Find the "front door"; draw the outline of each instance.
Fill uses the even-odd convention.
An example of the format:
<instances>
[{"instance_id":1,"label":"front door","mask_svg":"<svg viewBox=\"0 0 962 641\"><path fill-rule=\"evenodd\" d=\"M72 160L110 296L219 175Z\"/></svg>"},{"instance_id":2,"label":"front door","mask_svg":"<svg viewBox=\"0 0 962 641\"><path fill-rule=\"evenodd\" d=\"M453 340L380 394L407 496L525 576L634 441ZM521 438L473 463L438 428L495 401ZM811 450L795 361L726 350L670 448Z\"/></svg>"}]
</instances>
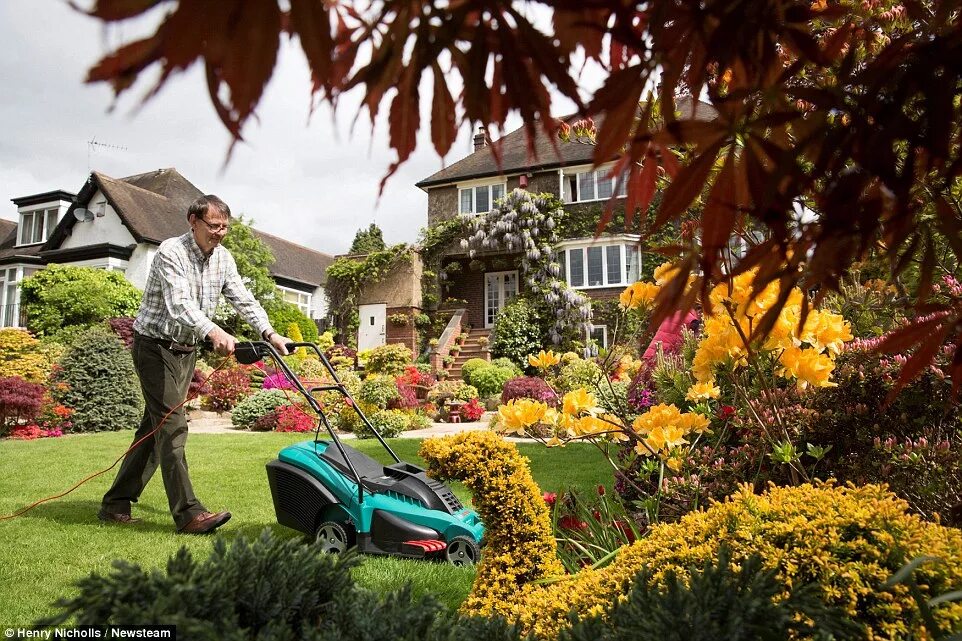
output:
<instances>
[{"instance_id":1,"label":"front door","mask_svg":"<svg viewBox=\"0 0 962 641\"><path fill-rule=\"evenodd\" d=\"M359 306L359 324L357 345L360 352L384 345L386 341L386 304L368 304Z\"/></svg>"},{"instance_id":2,"label":"front door","mask_svg":"<svg viewBox=\"0 0 962 641\"><path fill-rule=\"evenodd\" d=\"M493 272L485 274L485 327L492 327L498 314L505 304L518 293L518 271L509 271L507 272Z\"/></svg>"}]
</instances>

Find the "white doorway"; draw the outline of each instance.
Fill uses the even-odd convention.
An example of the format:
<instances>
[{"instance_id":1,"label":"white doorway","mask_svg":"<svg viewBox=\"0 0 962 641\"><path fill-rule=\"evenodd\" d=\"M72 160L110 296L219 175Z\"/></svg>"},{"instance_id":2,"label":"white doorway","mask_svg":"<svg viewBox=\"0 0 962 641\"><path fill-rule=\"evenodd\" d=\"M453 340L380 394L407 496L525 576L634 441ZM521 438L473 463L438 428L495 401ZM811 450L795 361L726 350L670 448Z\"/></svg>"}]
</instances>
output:
<instances>
[{"instance_id":1,"label":"white doorway","mask_svg":"<svg viewBox=\"0 0 962 641\"><path fill-rule=\"evenodd\" d=\"M518 271L506 271L485 273L485 327L489 328L493 326L499 312L509 300L518 294Z\"/></svg>"},{"instance_id":2,"label":"white doorway","mask_svg":"<svg viewBox=\"0 0 962 641\"><path fill-rule=\"evenodd\" d=\"M359 317L360 322L358 332L358 351L363 351L384 345L386 341L386 304L367 304L359 306Z\"/></svg>"}]
</instances>

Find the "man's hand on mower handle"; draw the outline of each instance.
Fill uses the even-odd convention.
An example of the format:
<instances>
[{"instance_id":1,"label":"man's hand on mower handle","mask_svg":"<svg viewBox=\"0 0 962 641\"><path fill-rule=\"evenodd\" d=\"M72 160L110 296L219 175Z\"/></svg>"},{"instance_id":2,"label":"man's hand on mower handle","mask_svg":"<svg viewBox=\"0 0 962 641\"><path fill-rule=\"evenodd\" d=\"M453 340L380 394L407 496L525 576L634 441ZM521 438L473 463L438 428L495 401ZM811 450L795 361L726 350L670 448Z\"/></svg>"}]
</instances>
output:
<instances>
[{"instance_id":1,"label":"man's hand on mower handle","mask_svg":"<svg viewBox=\"0 0 962 641\"><path fill-rule=\"evenodd\" d=\"M221 356L228 356L234 353L237 339L219 327L215 326L207 335L213 346L214 352Z\"/></svg>"},{"instance_id":2,"label":"man's hand on mower handle","mask_svg":"<svg viewBox=\"0 0 962 641\"><path fill-rule=\"evenodd\" d=\"M271 344L280 355L287 355L290 353L287 348L287 344L292 343L291 339L276 333L271 334L270 341Z\"/></svg>"}]
</instances>

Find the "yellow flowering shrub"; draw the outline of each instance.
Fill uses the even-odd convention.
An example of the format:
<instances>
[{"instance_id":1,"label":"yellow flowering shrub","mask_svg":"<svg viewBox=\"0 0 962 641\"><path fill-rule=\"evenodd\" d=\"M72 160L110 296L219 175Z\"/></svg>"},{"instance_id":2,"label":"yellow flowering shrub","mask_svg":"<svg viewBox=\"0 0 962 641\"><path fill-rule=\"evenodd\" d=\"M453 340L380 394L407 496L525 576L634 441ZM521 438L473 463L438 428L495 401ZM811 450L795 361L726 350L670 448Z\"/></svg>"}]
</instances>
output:
<instances>
[{"instance_id":1,"label":"yellow flowering shrub","mask_svg":"<svg viewBox=\"0 0 962 641\"><path fill-rule=\"evenodd\" d=\"M748 487L704 511L690 513L674 524L653 525L647 537L622 549L617 558L602 569L587 569L572 577L534 585L535 580L562 574L554 549L547 509L524 461L514 447L489 432L473 432L426 441L421 449L432 475L462 480L474 491L475 504L487 528L484 549L472 592L461 608L464 614L503 616L540 638L553 638L568 624L568 613L574 611L583 616L607 613L615 602L623 599L640 569L651 567L654 581L661 581L670 570L684 577L689 569L717 556L720 545L728 545L735 565L757 552L788 586L815 582L828 603L840 607L866 627L866 640L928 638L913 598L903 584L887 590L881 586L906 562L919 555L935 555L946 562L925 564L917 570L916 579L926 599L962 586L962 531L927 522L907 512L907 504L881 486L839 487L831 484L772 487L763 495L754 495ZM945 627L962 624L962 603L945 603L935 610L936 619Z\"/></svg>"},{"instance_id":2,"label":"yellow flowering shrub","mask_svg":"<svg viewBox=\"0 0 962 641\"><path fill-rule=\"evenodd\" d=\"M470 614L500 615L510 619L518 618L518 590L530 589L533 581L563 574L564 570L556 555L556 544L552 533L550 513L539 488L531 476L528 460L519 454L515 445L488 431L473 431L424 441L418 454L428 462L428 472L432 477L462 481L472 492L474 506L485 526L482 556L471 593L462 605L462 611Z\"/></svg>"},{"instance_id":3,"label":"yellow flowering shrub","mask_svg":"<svg viewBox=\"0 0 962 641\"><path fill-rule=\"evenodd\" d=\"M772 329L760 347L760 351L769 353L778 361L777 374L796 383L799 388L832 386L831 375L835 365L834 358L853 337L849 324L841 315L826 311L810 309L803 326L799 330L804 294L797 288L793 288ZM752 289L756 271L748 271L734 277L730 282L717 285L710 293L712 311L704 320L704 337L697 348L692 365L692 372L699 383L714 383L714 368L724 364L734 367L746 366L749 352L744 341L781 296L779 282L772 282L754 297Z\"/></svg>"},{"instance_id":4,"label":"yellow flowering shrub","mask_svg":"<svg viewBox=\"0 0 962 641\"><path fill-rule=\"evenodd\" d=\"M18 376L30 382L37 383L45 383L49 376L52 365L63 351L62 347L54 343L49 345L41 343L26 330L20 329L8 328L0 330L0 377Z\"/></svg>"}]
</instances>

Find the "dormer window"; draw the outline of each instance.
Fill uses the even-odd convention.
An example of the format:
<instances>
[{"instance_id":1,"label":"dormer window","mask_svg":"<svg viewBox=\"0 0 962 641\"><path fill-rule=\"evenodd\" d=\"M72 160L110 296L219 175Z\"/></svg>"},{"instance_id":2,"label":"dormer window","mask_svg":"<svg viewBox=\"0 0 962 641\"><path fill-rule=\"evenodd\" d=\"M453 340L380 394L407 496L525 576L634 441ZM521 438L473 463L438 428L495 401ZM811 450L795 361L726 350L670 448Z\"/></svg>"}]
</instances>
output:
<instances>
[{"instance_id":1,"label":"dormer window","mask_svg":"<svg viewBox=\"0 0 962 641\"><path fill-rule=\"evenodd\" d=\"M38 244L46 241L58 223L59 208L51 208L22 212L18 229L18 245Z\"/></svg>"},{"instance_id":2,"label":"dormer window","mask_svg":"<svg viewBox=\"0 0 962 641\"><path fill-rule=\"evenodd\" d=\"M466 215L483 214L493 209L495 202L503 197L505 193L505 183L493 183L495 184L476 185L459 189L459 197L460 207L459 212Z\"/></svg>"}]
</instances>

